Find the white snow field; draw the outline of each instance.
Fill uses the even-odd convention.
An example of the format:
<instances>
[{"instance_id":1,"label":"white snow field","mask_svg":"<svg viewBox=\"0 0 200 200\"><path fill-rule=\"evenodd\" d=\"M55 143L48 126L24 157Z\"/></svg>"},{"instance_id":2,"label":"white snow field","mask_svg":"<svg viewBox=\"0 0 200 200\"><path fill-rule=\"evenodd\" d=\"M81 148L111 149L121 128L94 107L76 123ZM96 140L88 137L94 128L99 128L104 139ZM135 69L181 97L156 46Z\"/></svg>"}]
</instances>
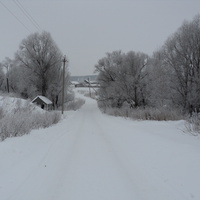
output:
<instances>
[{"instance_id":1,"label":"white snow field","mask_svg":"<svg viewBox=\"0 0 200 200\"><path fill-rule=\"evenodd\" d=\"M87 103L79 110L75 112L65 112L66 118L56 125L46 129L34 130L28 135L20 137L7 139L0 143L0 200L191 200L200 200L200 136L195 137L183 132L184 126L184 121L170 122L142 121L137 121L104 115L98 110L96 101L92 99L84 97Z\"/></svg>"}]
</instances>

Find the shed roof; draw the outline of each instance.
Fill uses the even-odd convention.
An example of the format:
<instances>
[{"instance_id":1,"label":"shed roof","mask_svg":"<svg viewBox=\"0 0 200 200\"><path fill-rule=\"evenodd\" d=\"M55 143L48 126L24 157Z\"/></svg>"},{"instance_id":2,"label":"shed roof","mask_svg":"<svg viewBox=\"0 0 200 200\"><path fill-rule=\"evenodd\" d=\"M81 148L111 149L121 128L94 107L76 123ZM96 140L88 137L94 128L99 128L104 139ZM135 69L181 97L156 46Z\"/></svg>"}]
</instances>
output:
<instances>
[{"instance_id":1,"label":"shed roof","mask_svg":"<svg viewBox=\"0 0 200 200\"><path fill-rule=\"evenodd\" d=\"M47 98L44 96L39 96L35 97L32 101L33 102L38 98L39 98L45 103L49 105L50 104L52 104L52 101L51 101Z\"/></svg>"}]
</instances>

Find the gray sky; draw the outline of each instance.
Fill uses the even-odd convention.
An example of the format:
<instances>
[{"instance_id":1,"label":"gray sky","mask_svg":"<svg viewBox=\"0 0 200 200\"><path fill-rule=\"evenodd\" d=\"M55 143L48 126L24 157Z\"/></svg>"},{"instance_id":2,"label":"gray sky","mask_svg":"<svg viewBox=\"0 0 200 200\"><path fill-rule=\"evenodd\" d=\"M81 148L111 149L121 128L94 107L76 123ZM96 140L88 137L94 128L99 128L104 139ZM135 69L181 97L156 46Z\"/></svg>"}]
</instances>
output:
<instances>
[{"instance_id":1,"label":"gray sky","mask_svg":"<svg viewBox=\"0 0 200 200\"><path fill-rule=\"evenodd\" d=\"M1 27L0 38L0 63L6 57L14 58L14 54L17 50L21 41L31 33L38 31L36 27L32 24L15 3L21 4L37 23L41 29L50 32L53 38L63 53L66 54L69 60L69 70L72 75L86 75L93 74L95 64L104 56L106 52L111 52L115 50L121 50L126 53L131 50L144 52L150 55L156 50L163 45L166 39L180 27L184 20L192 20L195 15L200 14L200 0L13 0L0 0L0 23Z\"/></svg>"}]
</instances>

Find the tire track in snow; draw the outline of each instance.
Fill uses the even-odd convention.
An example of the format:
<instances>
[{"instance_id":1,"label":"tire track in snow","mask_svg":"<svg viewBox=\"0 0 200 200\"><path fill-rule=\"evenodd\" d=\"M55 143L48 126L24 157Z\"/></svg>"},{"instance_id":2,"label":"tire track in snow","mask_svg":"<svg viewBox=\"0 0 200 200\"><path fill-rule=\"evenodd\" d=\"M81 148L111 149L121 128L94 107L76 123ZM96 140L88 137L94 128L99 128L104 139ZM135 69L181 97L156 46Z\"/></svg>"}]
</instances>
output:
<instances>
[{"instance_id":1,"label":"tire track in snow","mask_svg":"<svg viewBox=\"0 0 200 200\"><path fill-rule=\"evenodd\" d=\"M46 199L50 200L51 199L57 199L61 187L64 182L65 178L65 172L67 169L76 150L77 145L76 144L79 139L80 135L80 131L83 121L79 120L80 123L75 127L68 123L63 126L64 131L63 129L62 133L58 133L58 136L42 151L42 155L38 155L40 157L32 168L28 161L29 159L24 161L24 163L19 164L18 168L24 168L24 165L27 165L27 172L23 172L23 177L15 184L18 184L6 200L22 200L31 199L35 200L35 196L30 196L30 194L34 192L36 193L40 193L41 200ZM30 159L34 159L36 155L32 155ZM45 186L47 178L49 184Z\"/></svg>"},{"instance_id":2,"label":"tire track in snow","mask_svg":"<svg viewBox=\"0 0 200 200\"><path fill-rule=\"evenodd\" d=\"M98 111L94 103L91 105L85 105L83 109L79 113L78 120L84 120L80 130L81 133L79 139L76 144L75 150L73 154L72 159L68 166L67 177L69 181L66 185L66 191L65 196L69 199L75 200L81 199L85 199L89 200L96 199L96 200L101 199L118 200L124 199L129 200L135 199L135 194L133 193L133 189L130 185L130 180L127 175L124 171L125 170L119 159L115 154L114 150L109 142L105 138L101 126L99 126L96 120L96 112Z\"/></svg>"},{"instance_id":3,"label":"tire track in snow","mask_svg":"<svg viewBox=\"0 0 200 200\"><path fill-rule=\"evenodd\" d=\"M109 138L108 132L109 131L105 128L110 126L109 121L105 120L104 116L101 112L98 116L98 118L94 116L96 127L99 131L96 133L101 137L102 141L106 144L106 148L107 148L118 169L119 173L117 174L119 175L126 186L130 193L134 194L135 198L131 198L129 199L134 199L141 200L145 199L143 196L144 190L139 187L138 184L138 180L134 179L134 176L132 172L133 168L137 174L138 170L131 165L129 161L123 153L123 152L120 147ZM145 176L140 176L140 182L142 182L146 180ZM101 121L101 124L98 122Z\"/></svg>"},{"instance_id":4,"label":"tire track in snow","mask_svg":"<svg viewBox=\"0 0 200 200\"><path fill-rule=\"evenodd\" d=\"M114 138L113 136L111 140L111 135L109 131L108 132L107 127L112 126L114 127L113 123L112 119L110 122L109 118L113 118L110 116L106 116L101 113L100 113L97 119L95 117L97 126L101 131L101 135L114 157L116 161L117 162L121 172L125 177L127 181L130 185L128 185L134 192L137 196L136 200L137 199L143 200L154 199L161 199L161 198L166 200L171 199L176 200L181 198L182 199L188 199L183 193L177 190L177 188L173 187L170 185L154 172L150 171L147 166L140 166L137 161L137 157L135 158L135 162L131 161L130 158L127 157L125 152L116 141L112 140L113 138L114 140L115 134L113 133ZM161 194L157 192L159 187L162 191L163 189L163 193L164 194L159 197L157 196ZM98 122L100 121L103 122L104 126ZM114 131L120 131L118 130L117 130L114 128ZM138 142L133 140L133 144L134 146L134 142ZM151 179L148 178L151 177Z\"/></svg>"}]
</instances>

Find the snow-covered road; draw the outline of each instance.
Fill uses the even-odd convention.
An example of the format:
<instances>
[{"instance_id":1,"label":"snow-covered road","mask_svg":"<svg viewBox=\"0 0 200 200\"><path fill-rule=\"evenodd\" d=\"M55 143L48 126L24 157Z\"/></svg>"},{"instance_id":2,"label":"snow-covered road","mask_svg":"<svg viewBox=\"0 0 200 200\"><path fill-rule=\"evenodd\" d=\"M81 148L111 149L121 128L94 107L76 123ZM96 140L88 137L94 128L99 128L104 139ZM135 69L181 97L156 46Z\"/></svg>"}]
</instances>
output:
<instances>
[{"instance_id":1,"label":"snow-covered road","mask_svg":"<svg viewBox=\"0 0 200 200\"><path fill-rule=\"evenodd\" d=\"M8 139L0 144L0 200L179 200L200 199L200 191L199 187L200 183L200 141L198 137L191 136L182 132L183 125L183 121L175 122L155 122L135 121L103 115L98 109L95 101L86 97L86 103L78 112L70 112L62 122L50 128L41 130L32 131L32 134L21 137Z\"/></svg>"}]
</instances>

